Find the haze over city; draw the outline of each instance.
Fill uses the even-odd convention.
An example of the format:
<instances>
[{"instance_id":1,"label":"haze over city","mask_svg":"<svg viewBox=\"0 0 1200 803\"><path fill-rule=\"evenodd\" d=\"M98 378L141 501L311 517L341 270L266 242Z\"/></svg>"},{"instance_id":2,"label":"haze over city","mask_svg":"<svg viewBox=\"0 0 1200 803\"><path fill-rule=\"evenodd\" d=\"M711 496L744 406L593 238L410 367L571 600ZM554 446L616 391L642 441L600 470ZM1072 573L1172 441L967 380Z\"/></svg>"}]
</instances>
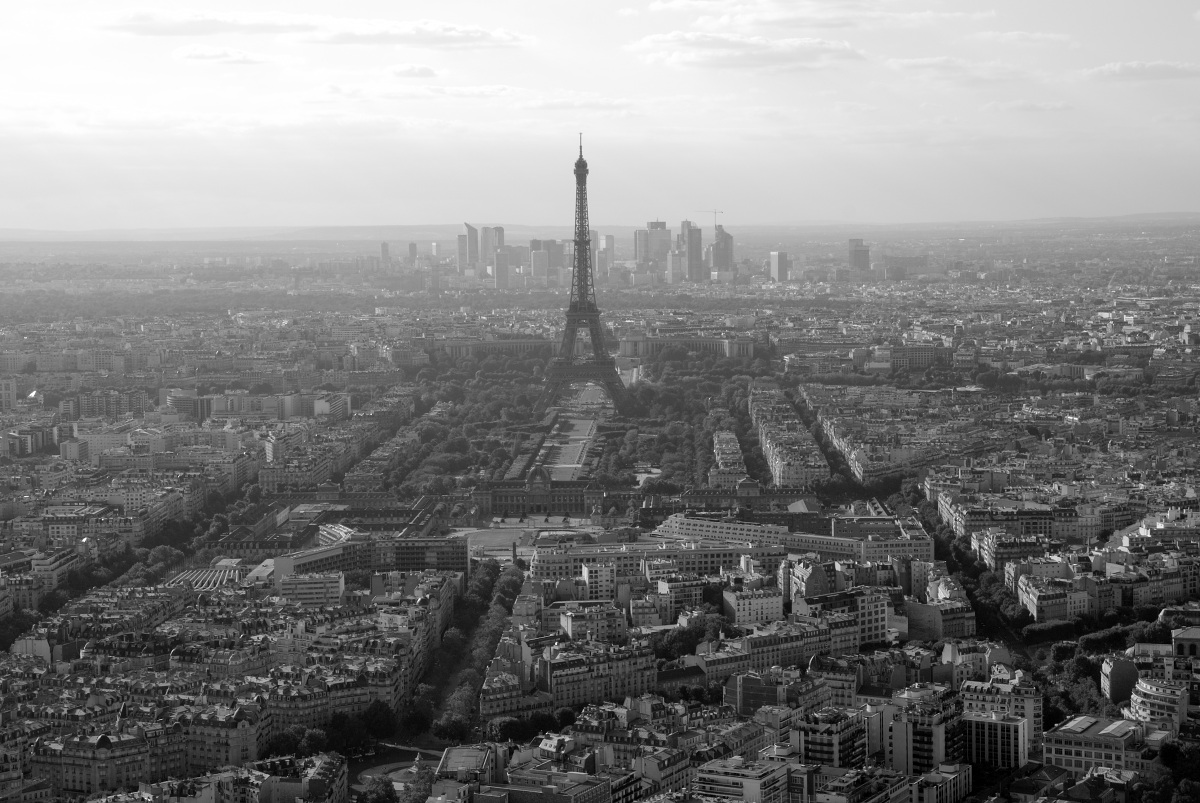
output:
<instances>
[{"instance_id":1,"label":"haze over city","mask_svg":"<svg viewBox=\"0 0 1200 803\"><path fill-rule=\"evenodd\" d=\"M1194 189L1200 178L1200 5L1193 2L1013 2L718 0L496 3L245 2L19 4L5 10L0 66L11 77L0 103L3 118L0 217L6 229L67 229L435 223L480 219L537 225L563 222L562 168L581 130L596 174L592 188L593 219L600 225L627 225L715 206L727 211L727 224L876 223L1198 211Z\"/></svg>"},{"instance_id":2,"label":"haze over city","mask_svg":"<svg viewBox=\"0 0 1200 803\"><path fill-rule=\"evenodd\" d=\"M23 3L0 13L0 371L0 803L1200 803L1200 28L1200 2L785 0L126 2Z\"/></svg>"}]
</instances>

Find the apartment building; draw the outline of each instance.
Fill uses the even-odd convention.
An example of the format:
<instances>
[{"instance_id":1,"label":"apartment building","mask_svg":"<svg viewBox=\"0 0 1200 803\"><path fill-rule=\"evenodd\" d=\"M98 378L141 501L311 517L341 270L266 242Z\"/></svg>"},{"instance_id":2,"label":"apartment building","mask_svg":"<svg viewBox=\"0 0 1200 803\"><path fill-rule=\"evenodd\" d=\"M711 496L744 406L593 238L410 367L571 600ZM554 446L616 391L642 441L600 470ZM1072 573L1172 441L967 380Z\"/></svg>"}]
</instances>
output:
<instances>
[{"instance_id":1,"label":"apartment building","mask_svg":"<svg viewBox=\"0 0 1200 803\"><path fill-rule=\"evenodd\" d=\"M1014 535L999 527L990 527L971 533L972 547L992 572L1004 575L1006 566L1009 562L1044 557L1050 544L1047 537L1039 535Z\"/></svg>"},{"instance_id":2,"label":"apartment building","mask_svg":"<svg viewBox=\"0 0 1200 803\"><path fill-rule=\"evenodd\" d=\"M724 614L738 625L779 621L784 618L783 605L784 600L782 590L776 587L765 587L760 589L744 590L725 589L722 594Z\"/></svg>"},{"instance_id":3,"label":"apartment building","mask_svg":"<svg viewBox=\"0 0 1200 803\"><path fill-rule=\"evenodd\" d=\"M617 576L615 563L606 563L584 564L582 571L582 576L587 589L587 599L595 601L610 601L616 598L616 592Z\"/></svg>"},{"instance_id":4,"label":"apartment building","mask_svg":"<svg viewBox=\"0 0 1200 803\"><path fill-rule=\"evenodd\" d=\"M799 761L806 764L817 764L841 768L855 769L864 765L867 753L867 731L862 709L828 707L803 715L794 719L789 743L795 750Z\"/></svg>"},{"instance_id":5,"label":"apartment building","mask_svg":"<svg viewBox=\"0 0 1200 803\"><path fill-rule=\"evenodd\" d=\"M986 713L995 712L1026 719L1030 725L1027 730L1030 749L1041 745L1043 729L1043 696L1028 675L1020 671L1012 672L994 673L988 681L967 680L963 682L959 690L965 714Z\"/></svg>"},{"instance_id":6,"label":"apartment building","mask_svg":"<svg viewBox=\"0 0 1200 803\"><path fill-rule=\"evenodd\" d=\"M324 573L294 574L280 579L280 591L283 597L302 606L329 606L341 604L345 593L344 573L340 572L328 572Z\"/></svg>"},{"instance_id":7,"label":"apartment building","mask_svg":"<svg viewBox=\"0 0 1200 803\"><path fill-rule=\"evenodd\" d=\"M676 544L653 543L609 544L578 544L568 547L537 547L530 561L530 574L532 580L555 580L581 577L584 564L610 562L615 564L619 577L644 576L644 562L665 560L674 562L674 573L707 577L720 574L721 569L739 568L743 554L757 561L774 564L787 555L787 548L773 545L745 545L739 546L709 541L683 541ZM464 543L466 539L454 539Z\"/></svg>"},{"instance_id":8,"label":"apartment building","mask_svg":"<svg viewBox=\"0 0 1200 803\"><path fill-rule=\"evenodd\" d=\"M700 608L707 581L702 577L671 575L657 579L658 596L665 601L665 612L663 624L674 624L681 613Z\"/></svg>"},{"instance_id":9,"label":"apartment building","mask_svg":"<svg viewBox=\"0 0 1200 803\"><path fill-rule=\"evenodd\" d=\"M1169 680L1139 677L1132 691L1129 706L1124 712L1126 717L1169 732L1178 732L1187 718L1190 687L1192 683L1190 672L1185 674L1186 682L1177 682Z\"/></svg>"},{"instance_id":10,"label":"apartment building","mask_svg":"<svg viewBox=\"0 0 1200 803\"><path fill-rule=\"evenodd\" d=\"M805 616L821 616L829 614L847 614L853 616L857 625L859 645L880 644L887 642L887 619L891 595L884 589L872 587L858 587L843 591L793 599L793 612Z\"/></svg>"},{"instance_id":11,"label":"apartment building","mask_svg":"<svg viewBox=\"0 0 1200 803\"><path fill-rule=\"evenodd\" d=\"M694 794L717 799L742 803L786 803L788 787L788 765L780 763L748 761L739 756L727 759L718 759L704 763L698 768L691 788Z\"/></svg>"},{"instance_id":12,"label":"apartment building","mask_svg":"<svg viewBox=\"0 0 1200 803\"><path fill-rule=\"evenodd\" d=\"M997 768L1021 768L1029 759L1030 730L1029 722L1026 718L996 711L986 712L973 711L964 713L962 719L965 732L966 760L973 765L986 765Z\"/></svg>"},{"instance_id":13,"label":"apartment building","mask_svg":"<svg viewBox=\"0 0 1200 803\"><path fill-rule=\"evenodd\" d=\"M621 647L593 642L581 642L568 645L547 647L533 668L538 688L552 696L556 706L579 706L599 700L623 699L627 697L636 697L649 692L654 688L657 668L652 650L647 647Z\"/></svg>"},{"instance_id":14,"label":"apartment building","mask_svg":"<svg viewBox=\"0 0 1200 803\"><path fill-rule=\"evenodd\" d=\"M888 741L892 768L908 775L915 775L931 771L942 763L957 763L963 760L964 749L962 706L954 690L942 684L916 684L892 695L892 703L900 707L892 719Z\"/></svg>"},{"instance_id":15,"label":"apartment building","mask_svg":"<svg viewBox=\"0 0 1200 803\"><path fill-rule=\"evenodd\" d=\"M173 777L186 777L188 770L187 741L183 724L177 722L169 724L138 725L130 729L113 732L81 732L34 743L29 760L34 775L47 779L56 795L85 797L102 791L114 791L146 781L158 781Z\"/></svg>"},{"instance_id":16,"label":"apartment building","mask_svg":"<svg viewBox=\"0 0 1200 803\"><path fill-rule=\"evenodd\" d=\"M706 539L713 541L742 543L757 542L776 542L770 539L788 535L788 528L784 526L741 521L730 518L719 519L692 515L684 513L676 513L668 517L655 531L655 535L692 540Z\"/></svg>"}]
</instances>

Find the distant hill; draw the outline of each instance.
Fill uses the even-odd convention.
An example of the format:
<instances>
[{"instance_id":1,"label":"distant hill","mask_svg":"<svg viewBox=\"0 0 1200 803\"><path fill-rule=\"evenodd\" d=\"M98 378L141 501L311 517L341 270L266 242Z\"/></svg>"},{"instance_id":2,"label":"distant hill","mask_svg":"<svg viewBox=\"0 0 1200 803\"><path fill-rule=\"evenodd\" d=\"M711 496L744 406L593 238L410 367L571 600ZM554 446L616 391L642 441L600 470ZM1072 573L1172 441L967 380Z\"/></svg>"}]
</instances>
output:
<instances>
[{"instance_id":1,"label":"distant hill","mask_svg":"<svg viewBox=\"0 0 1200 803\"><path fill-rule=\"evenodd\" d=\"M207 242L211 241L302 242L370 241L407 242L452 241L464 230L461 223L366 226L306 226L145 229L65 230L0 229L0 242ZM1105 217L1060 217L1014 220L988 220L911 223L856 223L832 221L814 221L769 225L722 222L734 234L807 231L816 232L924 231L935 230L1045 228L1057 227L1186 224L1200 224L1200 212L1157 212ZM572 235L571 224L537 225L500 223L475 225L503 225L507 242L519 244L535 237L569 239ZM628 240L640 225L616 225L592 224L596 231ZM703 217L694 221L706 229L711 225ZM679 222L673 221L668 224L674 229Z\"/></svg>"}]
</instances>

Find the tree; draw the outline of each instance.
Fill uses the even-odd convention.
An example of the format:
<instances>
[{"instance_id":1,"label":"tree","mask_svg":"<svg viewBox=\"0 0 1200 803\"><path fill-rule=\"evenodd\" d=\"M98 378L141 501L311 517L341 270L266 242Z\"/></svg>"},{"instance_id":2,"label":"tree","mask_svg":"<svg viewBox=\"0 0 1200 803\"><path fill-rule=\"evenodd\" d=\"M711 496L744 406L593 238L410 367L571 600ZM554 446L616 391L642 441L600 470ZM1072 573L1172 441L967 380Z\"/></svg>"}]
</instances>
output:
<instances>
[{"instance_id":1,"label":"tree","mask_svg":"<svg viewBox=\"0 0 1200 803\"><path fill-rule=\"evenodd\" d=\"M432 725L432 731L435 736L451 741L462 742L470 735L470 721L462 714L452 711L447 711L438 718Z\"/></svg>"},{"instance_id":2,"label":"tree","mask_svg":"<svg viewBox=\"0 0 1200 803\"><path fill-rule=\"evenodd\" d=\"M437 688L427 683L419 683L414 695L414 705L416 710L428 716L432 715L437 698Z\"/></svg>"},{"instance_id":3,"label":"tree","mask_svg":"<svg viewBox=\"0 0 1200 803\"><path fill-rule=\"evenodd\" d=\"M495 717L487 723L487 732L490 738L500 741L517 741L523 738L525 724L521 719L511 716Z\"/></svg>"},{"instance_id":4,"label":"tree","mask_svg":"<svg viewBox=\"0 0 1200 803\"><path fill-rule=\"evenodd\" d=\"M368 733L376 739L382 739L390 736L395 732L397 725L397 718L393 709L381 700L374 700L365 710L361 716L362 723Z\"/></svg>"},{"instance_id":5,"label":"tree","mask_svg":"<svg viewBox=\"0 0 1200 803\"><path fill-rule=\"evenodd\" d=\"M410 706L402 710L398 720L398 735L403 739L413 739L425 733L429 730L432 720L429 712ZM432 699L428 707L432 711Z\"/></svg>"},{"instance_id":6,"label":"tree","mask_svg":"<svg viewBox=\"0 0 1200 803\"><path fill-rule=\"evenodd\" d=\"M442 638L442 647L449 657L454 658L460 657L465 651L468 641L466 636L460 628L456 627L450 627L444 634Z\"/></svg>"},{"instance_id":7,"label":"tree","mask_svg":"<svg viewBox=\"0 0 1200 803\"><path fill-rule=\"evenodd\" d=\"M434 780L434 768L430 766L428 762L423 762L416 769L413 778L399 798L398 803L425 803L431 793Z\"/></svg>"},{"instance_id":8,"label":"tree","mask_svg":"<svg viewBox=\"0 0 1200 803\"><path fill-rule=\"evenodd\" d=\"M310 756L324 751L328 744L328 738L324 729L307 729L297 745L296 751L299 756Z\"/></svg>"},{"instance_id":9,"label":"tree","mask_svg":"<svg viewBox=\"0 0 1200 803\"><path fill-rule=\"evenodd\" d=\"M56 612L65 605L68 600L66 596L62 591L54 590L43 596L38 605L38 612L44 615L50 615Z\"/></svg>"},{"instance_id":10,"label":"tree","mask_svg":"<svg viewBox=\"0 0 1200 803\"><path fill-rule=\"evenodd\" d=\"M359 803L399 803L399 796L390 777L386 775L376 775L368 778L363 791L358 798Z\"/></svg>"},{"instance_id":11,"label":"tree","mask_svg":"<svg viewBox=\"0 0 1200 803\"><path fill-rule=\"evenodd\" d=\"M295 725L282 732L275 735L267 744L265 749L267 757L293 755L297 754L299 742L308 731L301 725Z\"/></svg>"},{"instance_id":12,"label":"tree","mask_svg":"<svg viewBox=\"0 0 1200 803\"><path fill-rule=\"evenodd\" d=\"M564 729L574 724L577 718L577 714L573 708L563 706L555 710L554 715L559 730Z\"/></svg>"}]
</instances>

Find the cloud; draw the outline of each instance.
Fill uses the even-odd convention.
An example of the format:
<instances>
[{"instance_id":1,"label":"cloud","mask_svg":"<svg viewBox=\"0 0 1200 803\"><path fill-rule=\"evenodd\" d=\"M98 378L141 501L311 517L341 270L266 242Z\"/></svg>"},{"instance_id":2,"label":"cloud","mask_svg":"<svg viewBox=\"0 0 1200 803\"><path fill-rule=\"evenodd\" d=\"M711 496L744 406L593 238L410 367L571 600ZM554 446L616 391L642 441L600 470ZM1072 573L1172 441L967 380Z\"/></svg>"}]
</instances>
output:
<instances>
[{"instance_id":1,"label":"cloud","mask_svg":"<svg viewBox=\"0 0 1200 803\"><path fill-rule=\"evenodd\" d=\"M142 12L126 16L107 27L111 30L142 36L203 36L229 34L292 34L304 42L326 44L362 44L403 45L427 48L469 48L522 46L532 41L530 37L500 28L492 29L425 19L413 21L345 18L311 15L283 14L163 14L152 12Z\"/></svg>"},{"instance_id":2,"label":"cloud","mask_svg":"<svg viewBox=\"0 0 1200 803\"><path fill-rule=\"evenodd\" d=\"M871 113L879 111L878 107L870 104L853 101L839 101L834 104L834 111L841 113Z\"/></svg>"},{"instance_id":3,"label":"cloud","mask_svg":"<svg viewBox=\"0 0 1200 803\"><path fill-rule=\"evenodd\" d=\"M1175 111L1158 115L1152 118L1153 122L1159 123L1174 124L1178 123L1191 124L1200 124L1200 111Z\"/></svg>"},{"instance_id":4,"label":"cloud","mask_svg":"<svg viewBox=\"0 0 1200 803\"><path fill-rule=\"evenodd\" d=\"M509 94L513 88L505 85L476 85L474 86L434 86L426 87L432 94L454 97L495 97Z\"/></svg>"},{"instance_id":5,"label":"cloud","mask_svg":"<svg viewBox=\"0 0 1200 803\"><path fill-rule=\"evenodd\" d=\"M623 98L610 98L587 93L570 92L564 94L547 96L536 98L516 104L519 108L534 110L566 110L589 111L626 111L632 108L633 104L630 100Z\"/></svg>"},{"instance_id":6,"label":"cloud","mask_svg":"<svg viewBox=\"0 0 1200 803\"><path fill-rule=\"evenodd\" d=\"M807 9L784 7L777 10L750 11L711 16L703 16L696 20L696 26L704 28L757 27L826 28L852 28L917 27L942 24L957 21L970 21L991 18L995 12L939 12L935 11L903 12L876 10L839 10L822 7Z\"/></svg>"},{"instance_id":7,"label":"cloud","mask_svg":"<svg viewBox=\"0 0 1200 803\"><path fill-rule=\"evenodd\" d=\"M388 73L394 77L403 78L426 78L435 77L439 74L430 66L418 64L397 64L388 68Z\"/></svg>"},{"instance_id":8,"label":"cloud","mask_svg":"<svg viewBox=\"0 0 1200 803\"><path fill-rule=\"evenodd\" d=\"M975 39L1009 45L1018 46L1054 45L1074 48L1079 46L1079 42L1073 37L1065 34L1056 33L1021 31L984 31L970 35Z\"/></svg>"},{"instance_id":9,"label":"cloud","mask_svg":"<svg viewBox=\"0 0 1200 803\"><path fill-rule=\"evenodd\" d=\"M634 8L628 7L622 7L617 10L617 15L623 17L633 17L639 15L640 11Z\"/></svg>"},{"instance_id":10,"label":"cloud","mask_svg":"<svg viewBox=\"0 0 1200 803\"><path fill-rule=\"evenodd\" d=\"M1023 72L1012 65L1000 62L977 62L955 57L939 56L917 58L891 59L886 62L887 66L894 70L926 78L965 83L983 83L1012 80L1025 77Z\"/></svg>"},{"instance_id":11,"label":"cloud","mask_svg":"<svg viewBox=\"0 0 1200 803\"><path fill-rule=\"evenodd\" d=\"M267 57L233 48L218 46L193 45L176 49L172 55L179 60L199 63L251 65L265 63L269 61Z\"/></svg>"},{"instance_id":12,"label":"cloud","mask_svg":"<svg viewBox=\"0 0 1200 803\"><path fill-rule=\"evenodd\" d=\"M1140 61L1131 61L1127 62L1112 62L1083 72L1084 77L1095 80L1108 81L1130 81L1183 79L1200 77L1200 64L1185 62L1159 61L1144 62Z\"/></svg>"},{"instance_id":13,"label":"cloud","mask_svg":"<svg viewBox=\"0 0 1200 803\"><path fill-rule=\"evenodd\" d=\"M323 44L380 45L404 45L427 48L458 48L513 47L526 45L531 41L529 37L502 29L490 30L476 26L460 25L432 20L421 20L410 22L398 22L378 20L346 21L337 28L304 35L304 41Z\"/></svg>"},{"instance_id":14,"label":"cloud","mask_svg":"<svg viewBox=\"0 0 1200 803\"><path fill-rule=\"evenodd\" d=\"M655 0L647 7L652 11L689 10L708 10L714 8L734 7L741 4L733 0Z\"/></svg>"},{"instance_id":15,"label":"cloud","mask_svg":"<svg viewBox=\"0 0 1200 803\"><path fill-rule=\"evenodd\" d=\"M1067 111L1073 108L1070 104L1060 101L1012 100L1014 101L998 101L985 104L980 108L985 111L1010 111L1031 113L1054 112Z\"/></svg>"},{"instance_id":16,"label":"cloud","mask_svg":"<svg viewBox=\"0 0 1200 803\"><path fill-rule=\"evenodd\" d=\"M390 98L457 98L461 97L476 98L483 98L504 96L509 94L513 91L512 87L505 85L467 85L453 86L431 85L422 85L400 88L383 92L380 96ZM366 97L368 93L361 90L351 89L343 92L346 96Z\"/></svg>"},{"instance_id":17,"label":"cloud","mask_svg":"<svg viewBox=\"0 0 1200 803\"><path fill-rule=\"evenodd\" d=\"M835 62L861 60L865 57L847 42L812 38L769 39L764 37L719 33L674 31L670 33L647 36L630 45L630 49L644 53L645 60L677 67L696 67L742 69L815 69L828 66Z\"/></svg>"},{"instance_id":18,"label":"cloud","mask_svg":"<svg viewBox=\"0 0 1200 803\"><path fill-rule=\"evenodd\" d=\"M194 36L228 34L296 33L316 30L318 26L311 19L290 15L245 14L216 16L199 14L181 15L167 15L148 12L142 12L129 15L108 26L108 29L141 36Z\"/></svg>"},{"instance_id":19,"label":"cloud","mask_svg":"<svg viewBox=\"0 0 1200 803\"><path fill-rule=\"evenodd\" d=\"M898 11L875 7L881 4L857 0L841 3L824 0L656 0L649 5L651 11L693 11L703 15L696 20L696 26L708 30L728 30L732 28L778 27L811 28L885 27L912 27L991 18L996 14L993 10L970 11Z\"/></svg>"}]
</instances>

